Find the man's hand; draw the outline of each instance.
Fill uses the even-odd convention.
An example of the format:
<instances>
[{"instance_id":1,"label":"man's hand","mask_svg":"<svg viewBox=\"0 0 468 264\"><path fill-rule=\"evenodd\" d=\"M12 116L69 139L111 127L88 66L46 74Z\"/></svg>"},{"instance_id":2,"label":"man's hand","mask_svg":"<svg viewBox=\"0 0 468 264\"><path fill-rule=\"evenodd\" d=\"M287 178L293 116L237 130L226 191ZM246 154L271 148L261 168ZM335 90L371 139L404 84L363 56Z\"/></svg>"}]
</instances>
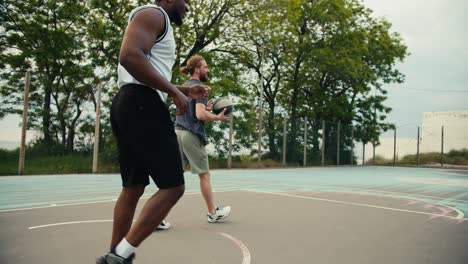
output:
<instances>
[{"instance_id":1,"label":"man's hand","mask_svg":"<svg viewBox=\"0 0 468 264\"><path fill-rule=\"evenodd\" d=\"M189 88L188 96L189 96L194 99L202 99L206 98L211 90L211 88L207 86L199 84L191 86Z\"/></svg>"},{"instance_id":2,"label":"man's hand","mask_svg":"<svg viewBox=\"0 0 468 264\"><path fill-rule=\"evenodd\" d=\"M176 106L176 115L180 115L184 114L187 110L188 106L188 97L178 90L175 91L178 91L174 93L171 97L173 101Z\"/></svg>"},{"instance_id":3,"label":"man's hand","mask_svg":"<svg viewBox=\"0 0 468 264\"><path fill-rule=\"evenodd\" d=\"M217 116L218 120L221 121L226 121L230 119L230 116L227 116L224 114L227 109L228 108L224 108Z\"/></svg>"}]
</instances>

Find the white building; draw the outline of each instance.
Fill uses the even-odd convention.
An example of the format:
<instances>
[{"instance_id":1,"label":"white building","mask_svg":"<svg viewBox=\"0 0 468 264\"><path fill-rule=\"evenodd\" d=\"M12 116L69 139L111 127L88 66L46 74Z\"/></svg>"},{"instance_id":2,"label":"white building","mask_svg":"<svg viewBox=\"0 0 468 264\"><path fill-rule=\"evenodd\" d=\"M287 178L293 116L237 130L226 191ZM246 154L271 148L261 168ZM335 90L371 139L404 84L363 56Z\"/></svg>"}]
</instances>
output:
<instances>
[{"instance_id":1,"label":"white building","mask_svg":"<svg viewBox=\"0 0 468 264\"><path fill-rule=\"evenodd\" d=\"M445 153L451 150L457 150L465 148L468 148L468 110L460 110L456 111L432 112L423 112L422 119L422 130L420 152L441 152L442 136L442 126L444 137L443 136L444 153Z\"/></svg>"},{"instance_id":2,"label":"white building","mask_svg":"<svg viewBox=\"0 0 468 264\"><path fill-rule=\"evenodd\" d=\"M464 148L468 148L468 110L453 110L455 111L432 112L422 112L422 124L420 130L419 153L436 152L440 153L442 145L442 126L444 135L443 139L444 153L454 150L459 150ZM400 159L406 155L417 153L417 128L414 126L415 134L414 138L408 138L396 137L396 159ZM393 160L394 150L394 137L380 137L380 145L375 147L375 155L386 159ZM365 160L373 159L373 149L372 144L366 144L365 149ZM355 153L358 158L358 163L362 162L362 144L357 143Z\"/></svg>"},{"instance_id":3,"label":"white building","mask_svg":"<svg viewBox=\"0 0 468 264\"><path fill-rule=\"evenodd\" d=\"M393 137L380 137L380 145L376 146L375 151L375 155L383 158L389 160L393 160L394 156L394 148L395 150L397 160L403 158L405 155L416 154L417 150L417 138L409 138L397 137L396 140L396 146L395 146ZM357 156L357 160L358 164L362 164L362 143L356 143L355 155ZM372 159L373 155L373 147L371 143L367 143L365 147L365 160Z\"/></svg>"}]
</instances>

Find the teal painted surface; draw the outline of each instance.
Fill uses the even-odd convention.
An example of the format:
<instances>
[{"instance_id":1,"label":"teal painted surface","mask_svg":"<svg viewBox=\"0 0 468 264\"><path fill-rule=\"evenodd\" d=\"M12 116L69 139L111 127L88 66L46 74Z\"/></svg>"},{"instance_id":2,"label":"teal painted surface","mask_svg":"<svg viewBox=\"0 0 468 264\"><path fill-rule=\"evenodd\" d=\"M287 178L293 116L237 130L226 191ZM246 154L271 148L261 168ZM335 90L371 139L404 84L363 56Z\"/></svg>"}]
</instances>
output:
<instances>
[{"instance_id":1,"label":"teal painted surface","mask_svg":"<svg viewBox=\"0 0 468 264\"><path fill-rule=\"evenodd\" d=\"M380 195L415 200L435 204L450 206L468 214L468 171L456 171L441 169L409 168L392 167L316 167L312 168L278 169L246 170L212 170L212 183L214 191L247 190L273 192L308 191L358 193L363 194ZM0 177L0 210L7 210L65 204L90 202L109 201L118 197L121 187L120 176L116 174L107 174L103 175L65 175L43 176L14 176ZM198 176L186 173L186 193L199 193ZM147 198L158 189L152 183L144 193Z\"/></svg>"}]
</instances>

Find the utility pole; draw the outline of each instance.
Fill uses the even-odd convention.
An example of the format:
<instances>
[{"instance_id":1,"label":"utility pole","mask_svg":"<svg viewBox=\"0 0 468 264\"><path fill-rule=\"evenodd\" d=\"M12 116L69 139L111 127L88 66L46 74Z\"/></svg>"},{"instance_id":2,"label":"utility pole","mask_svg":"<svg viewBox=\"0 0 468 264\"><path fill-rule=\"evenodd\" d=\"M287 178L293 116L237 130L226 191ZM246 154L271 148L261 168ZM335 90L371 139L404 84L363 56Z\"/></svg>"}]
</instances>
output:
<instances>
[{"instance_id":1,"label":"utility pole","mask_svg":"<svg viewBox=\"0 0 468 264\"><path fill-rule=\"evenodd\" d=\"M30 78L30 74L29 70L28 70L25 75L24 97L23 109L22 122L22 127L21 140L20 151L18 169L18 174L21 175L24 173L24 169L25 151L27 127L28 105L29 100Z\"/></svg>"},{"instance_id":2,"label":"utility pole","mask_svg":"<svg viewBox=\"0 0 468 264\"><path fill-rule=\"evenodd\" d=\"M97 98L96 115L94 141L93 162L93 173L97 173L98 171L98 163L99 147L100 129L100 125L101 105L101 85L98 85Z\"/></svg>"}]
</instances>

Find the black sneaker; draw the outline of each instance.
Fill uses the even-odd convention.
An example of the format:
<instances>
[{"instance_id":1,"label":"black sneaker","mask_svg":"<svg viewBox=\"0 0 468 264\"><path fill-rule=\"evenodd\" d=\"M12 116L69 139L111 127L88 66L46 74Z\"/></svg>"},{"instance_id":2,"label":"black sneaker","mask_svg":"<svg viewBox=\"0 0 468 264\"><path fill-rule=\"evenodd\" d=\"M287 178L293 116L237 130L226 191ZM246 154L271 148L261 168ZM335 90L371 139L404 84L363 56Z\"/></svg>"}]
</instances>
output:
<instances>
[{"instance_id":1,"label":"black sneaker","mask_svg":"<svg viewBox=\"0 0 468 264\"><path fill-rule=\"evenodd\" d=\"M96 264L132 264L135 256L134 252L129 258L125 259L111 252L110 252L105 255L100 257L96 260Z\"/></svg>"}]
</instances>

